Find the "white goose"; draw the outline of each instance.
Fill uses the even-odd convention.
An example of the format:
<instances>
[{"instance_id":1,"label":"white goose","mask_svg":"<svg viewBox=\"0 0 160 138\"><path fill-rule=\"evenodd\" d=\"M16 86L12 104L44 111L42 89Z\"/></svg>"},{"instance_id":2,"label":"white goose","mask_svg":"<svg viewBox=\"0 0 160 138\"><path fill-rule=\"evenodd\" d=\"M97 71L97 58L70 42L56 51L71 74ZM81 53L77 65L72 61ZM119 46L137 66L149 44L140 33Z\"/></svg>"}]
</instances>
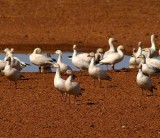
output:
<instances>
[{"instance_id":1,"label":"white goose","mask_svg":"<svg viewBox=\"0 0 160 138\"><path fill-rule=\"evenodd\" d=\"M7 49L4 49L5 54L6 52L6 57L4 58L4 62L8 56L10 56L12 60L12 67L13 67L19 70L19 71L23 69L25 67L29 66L31 65L22 61L18 58L14 56L13 57L14 49L13 48L9 49L10 48L5 48Z\"/></svg>"},{"instance_id":2,"label":"white goose","mask_svg":"<svg viewBox=\"0 0 160 138\"><path fill-rule=\"evenodd\" d=\"M73 51L72 60L72 64L76 67L80 69L81 75L82 77L82 71L88 69L90 62L91 61L87 61L83 59L77 55L76 45L73 45ZM90 57L89 57L90 59L92 58ZM88 54L87 55L88 57Z\"/></svg>"},{"instance_id":3,"label":"white goose","mask_svg":"<svg viewBox=\"0 0 160 138\"><path fill-rule=\"evenodd\" d=\"M141 45L142 45L140 41L138 44L138 48L137 52L135 52L136 50L137 49L133 48L133 54L130 59L129 62L129 63L132 67L132 65L135 67L140 64L140 62L144 59L138 58L142 53L142 49Z\"/></svg>"},{"instance_id":4,"label":"white goose","mask_svg":"<svg viewBox=\"0 0 160 138\"><path fill-rule=\"evenodd\" d=\"M142 50L142 54L144 54L147 58L147 56L149 52L149 49L151 53L151 57L154 57L156 54L156 50L157 50L155 41L157 37L157 36L153 34L152 36L151 34L151 47L149 48L143 48Z\"/></svg>"},{"instance_id":5,"label":"white goose","mask_svg":"<svg viewBox=\"0 0 160 138\"><path fill-rule=\"evenodd\" d=\"M111 53L115 53L116 51L115 46L114 48L113 42L117 42L118 41L114 38L109 38L108 42L109 44L109 48L110 46L109 50L104 53L103 58L105 58Z\"/></svg>"},{"instance_id":6,"label":"white goose","mask_svg":"<svg viewBox=\"0 0 160 138\"><path fill-rule=\"evenodd\" d=\"M77 51L77 45L73 45L73 50L77 53L77 57L82 59L84 61L90 63L91 59L91 57L88 57L88 53L82 53L78 54Z\"/></svg>"},{"instance_id":7,"label":"white goose","mask_svg":"<svg viewBox=\"0 0 160 138\"><path fill-rule=\"evenodd\" d=\"M49 57L45 56L41 54L39 53L41 53L41 49L39 48L35 48L32 54L30 54L29 59L32 64L39 66L39 69L41 69L41 66L49 66L50 67L51 66L53 61L54 61L56 60Z\"/></svg>"},{"instance_id":8,"label":"white goose","mask_svg":"<svg viewBox=\"0 0 160 138\"><path fill-rule=\"evenodd\" d=\"M98 48L95 54L95 62L98 63L99 63L99 61L103 59L103 49L102 48Z\"/></svg>"},{"instance_id":9,"label":"white goose","mask_svg":"<svg viewBox=\"0 0 160 138\"><path fill-rule=\"evenodd\" d=\"M17 90L17 81L22 77L24 76L20 75L20 72L16 69L11 66L11 57L7 57L6 61L8 61L3 71L4 75L11 81L14 81L15 82L15 86Z\"/></svg>"},{"instance_id":10,"label":"white goose","mask_svg":"<svg viewBox=\"0 0 160 138\"><path fill-rule=\"evenodd\" d=\"M90 64L88 70L89 75L93 77L94 81L94 87L95 85L95 79L99 79L98 80L100 84L100 88L101 86L101 80L111 80L111 78L107 75L105 71L101 69L98 65L96 67L95 62L95 55L93 52L88 55L88 56L92 57L91 63Z\"/></svg>"},{"instance_id":11,"label":"white goose","mask_svg":"<svg viewBox=\"0 0 160 138\"><path fill-rule=\"evenodd\" d=\"M63 62L62 61L62 51L61 50L57 50L55 53L59 55L57 62L58 65L59 63L60 69L60 74L64 74L67 70L72 70L72 68L68 65Z\"/></svg>"},{"instance_id":12,"label":"white goose","mask_svg":"<svg viewBox=\"0 0 160 138\"><path fill-rule=\"evenodd\" d=\"M148 91L152 92L153 95L153 89L156 89L155 86L154 87L149 76L144 74L141 69L140 67L138 74L137 73L137 77L136 80L137 84L142 90L142 96L143 94L143 90L150 90Z\"/></svg>"},{"instance_id":13,"label":"white goose","mask_svg":"<svg viewBox=\"0 0 160 138\"><path fill-rule=\"evenodd\" d=\"M75 97L75 105L77 103L76 98L77 97L81 95L82 95L82 91L85 90L81 88L79 83L77 82L72 82L73 76L73 74L71 70L67 70L66 73L69 74L70 74L65 83L66 93L69 94L69 104L70 102L70 95L74 95Z\"/></svg>"},{"instance_id":14,"label":"white goose","mask_svg":"<svg viewBox=\"0 0 160 138\"><path fill-rule=\"evenodd\" d=\"M118 45L117 52L116 53L112 53L107 56L107 57L102 59L100 62L100 64L111 65L112 65L113 71L114 69L114 65L119 62L123 60L124 54L123 49L124 51L124 46L120 45L119 47Z\"/></svg>"},{"instance_id":15,"label":"white goose","mask_svg":"<svg viewBox=\"0 0 160 138\"><path fill-rule=\"evenodd\" d=\"M139 65L142 70L143 73L148 75L151 76L160 75L160 69L156 67L151 65L152 64L147 64L146 61L146 57L142 54L141 56L143 57L143 61L139 64L141 65Z\"/></svg>"},{"instance_id":16,"label":"white goose","mask_svg":"<svg viewBox=\"0 0 160 138\"><path fill-rule=\"evenodd\" d=\"M146 58L144 54L143 56L143 54L138 57L139 59L140 57L143 61L144 62L145 60L145 63L158 69L160 69L160 60L155 58L150 58L150 52L149 52L147 57ZM149 51L150 51L150 50L149 49Z\"/></svg>"},{"instance_id":17,"label":"white goose","mask_svg":"<svg viewBox=\"0 0 160 138\"><path fill-rule=\"evenodd\" d=\"M62 96L61 95L61 99L62 101L65 93L65 98L63 99L66 99L66 93L65 84L65 80L61 78L60 69L60 65L56 63L56 64L51 65L55 68L56 68L56 73L54 79L54 86L59 92L60 90L60 92Z\"/></svg>"}]
</instances>

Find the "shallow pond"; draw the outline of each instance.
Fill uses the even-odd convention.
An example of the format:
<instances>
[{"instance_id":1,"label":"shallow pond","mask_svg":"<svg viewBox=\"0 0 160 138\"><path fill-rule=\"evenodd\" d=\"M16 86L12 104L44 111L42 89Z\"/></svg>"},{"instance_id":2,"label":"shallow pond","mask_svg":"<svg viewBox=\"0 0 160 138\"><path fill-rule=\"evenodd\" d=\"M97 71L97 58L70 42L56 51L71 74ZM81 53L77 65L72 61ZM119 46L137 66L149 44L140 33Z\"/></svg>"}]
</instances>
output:
<instances>
[{"instance_id":1,"label":"shallow pond","mask_svg":"<svg viewBox=\"0 0 160 138\"><path fill-rule=\"evenodd\" d=\"M14 56L19 58L21 60L31 65L32 66L28 66L22 69L22 72L38 72L38 67L32 64L29 59L29 54L14 54ZM119 63L115 65L115 69L128 68L129 68L129 62L130 56L125 55L123 60ZM68 56L72 56L72 53L70 52L64 52L63 55L62 61L68 64L73 70L77 71L80 69L78 69L74 66L73 65L71 61L72 60L68 58ZM101 65L101 67L104 71L105 70L107 69L107 66L103 65ZM0 54L0 59L4 59L5 55L6 54ZM57 59L58 57L58 55L54 54L52 55L51 56L51 57ZM53 67L52 71L55 72L55 70ZM109 65L108 68L108 69L112 69L111 68ZM48 55L45 53L43 53L43 55Z\"/></svg>"}]
</instances>

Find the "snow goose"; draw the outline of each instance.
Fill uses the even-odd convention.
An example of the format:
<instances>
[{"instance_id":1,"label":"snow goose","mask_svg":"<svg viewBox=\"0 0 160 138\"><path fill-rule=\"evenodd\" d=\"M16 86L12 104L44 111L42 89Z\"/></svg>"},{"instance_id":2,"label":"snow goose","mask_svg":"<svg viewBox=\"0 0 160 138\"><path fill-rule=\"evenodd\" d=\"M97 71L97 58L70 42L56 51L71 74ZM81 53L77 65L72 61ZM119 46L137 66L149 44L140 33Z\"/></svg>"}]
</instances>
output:
<instances>
[{"instance_id":1,"label":"snow goose","mask_svg":"<svg viewBox=\"0 0 160 138\"><path fill-rule=\"evenodd\" d=\"M140 68L138 73L137 76L136 80L137 84L142 90L142 96L143 94L143 90L150 90L148 91L152 92L153 95L153 89L156 89L155 86L154 87L149 76L143 73L141 68Z\"/></svg>"},{"instance_id":2,"label":"snow goose","mask_svg":"<svg viewBox=\"0 0 160 138\"><path fill-rule=\"evenodd\" d=\"M59 92L60 90L60 92L62 96L61 95L61 100L63 100L64 93L65 95L65 99L66 97L66 93L65 84L65 80L61 78L60 69L60 65L56 63L56 64L51 65L55 68L56 68L56 72L54 78L54 86Z\"/></svg>"},{"instance_id":3,"label":"snow goose","mask_svg":"<svg viewBox=\"0 0 160 138\"><path fill-rule=\"evenodd\" d=\"M156 50L157 50L155 41L157 37L157 36L153 34L152 36L151 34L151 47L149 48L143 48L142 50L142 54L144 54L147 58L147 56L149 52L149 49L151 53L151 57L154 57L156 54Z\"/></svg>"},{"instance_id":4,"label":"snow goose","mask_svg":"<svg viewBox=\"0 0 160 138\"><path fill-rule=\"evenodd\" d=\"M73 45L73 49L76 53L78 58L79 58L85 61L86 62L90 63L91 59L91 57L88 57L88 53L82 53L78 54L77 49L77 45Z\"/></svg>"},{"instance_id":5,"label":"snow goose","mask_svg":"<svg viewBox=\"0 0 160 138\"><path fill-rule=\"evenodd\" d=\"M6 52L6 58L5 56L4 61L6 61L6 59L9 55L11 58L11 62L12 60L11 65L14 69L15 68L20 71L20 69L21 71L24 67L29 66L31 65L22 61L18 58L14 56L13 57L14 49L13 48L9 49L7 48L3 51Z\"/></svg>"},{"instance_id":6,"label":"snow goose","mask_svg":"<svg viewBox=\"0 0 160 138\"><path fill-rule=\"evenodd\" d=\"M110 46L109 50L104 53L103 58L105 58L111 53L115 53L116 51L115 46L114 48L113 42L117 42L118 41L114 38L109 38L108 42L109 44L109 48Z\"/></svg>"},{"instance_id":7,"label":"snow goose","mask_svg":"<svg viewBox=\"0 0 160 138\"><path fill-rule=\"evenodd\" d=\"M98 48L95 54L95 63L99 63L99 61L103 59L103 49L102 48Z\"/></svg>"},{"instance_id":8,"label":"snow goose","mask_svg":"<svg viewBox=\"0 0 160 138\"><path fill-rule=\"evenodd\" d=\"M110 53L107 57L102 59L100 62L100 64L111 65L112 65L113 71L114 69L114 65L119 62L123 60L124 54L123 49L124 51L124 46L120 45L119 47L118 45L117 52L115 53Z\"/></svg>"},{"instance_id":9,"label":"snow goose","mask_svg":"<svg viewBox=\"0 0 160 138\"><path fill-rule=\"evenodd\" d=\"M82 91L85 90L81 88L79 83L77 82L72 82L73 76L73 72L71 70L67 70L66 73L70 75L69 76L66 81L65 83L66 93L69 94L69 104L70 102L70 95L74 95L75 97L75 104L77 104L76 97L80 96L81 94L82 96Z\"/></svg>"},{"instance_id":10,"label":"snow goose","mask_svg":"<svg viewBox=\"0 0 160 138\"><path fill-rule=\"evenodd\" d=\"M77 55L76 45L73 45L73 51L72 60L72 64L76 67L80 69L81 75L82 77L82 70L87 69L88 69L90 62L87 61L83 59ZM92 58L90 57L89 57L90 59ZM88 57L88 54L87 55Z\"/></svg>"},{"instance_id":11,"label":"snow goose","mask_svg":"<svg viewBox=\"0 0 160 138\"><path fill-rule=\"evenodd\" d=\"M142 53L142 46L141 48L142 43L140 41L138 44L138 48L137 53L135 48L133 48L133 54L130 59L129 62L129 63L132 68L132 64L134 67L138 67L136 66L140 64L140 62L144 59L138 58Z\"/></svg>"},{"instance_id":12,"label":"snow goose","mask_svg":"<svg viewBox=\"0 0 160 138\"><path fill-rule=\"evenodd\" d=\"M98 80L100 84L100 88L101 86L101 80L111 80L111 78L107 75L105 71L100 68L101 67L97 65L96 67L95 62L95 55L93 52L88 55L88 56L92 57L92 59L89 66L88 71L89 75L93 77L94 81L94 87L95 85L95 79L99 79Z\"/></svg>"},{"instance_id":13,"label":"snow goose","mask_svg":"<svg viewBox=\"0 0 160 138\"><path fill-rule=\"evenodd\" d=\"M3 71L4 75L11 81L14 81L15 82L15 86L17 90L17 81L22 77L24 76L20 75L20 72L16 69L11 66L11 57L7 57L6 60L7 61L8 61Z\"/></svg>"},{"instance_id":14,"label":"snow goose","mask_svg":"<svg viewBox=\"0 0 160 138\"><path fill-rule=\"evenodd\" d=\"M150 64L148 64L146 63L146 59L145 55L142 54L141 56L143 57L143 61L141 62L139 66L142 70L143 73L148 75L151 76L159 75L160 73L160 69Z\"/></svg>"},{"instance_id":15,"label":"snow goose","mask_svg":"<svg viewBox=\"0 0 160 138\"><path fill-rule=\"evenodd\" d=\"M55 53L59 55L58 59L57 60L57 64L59 64L60 68L60 74L64 74L67 70L72 70L70 66L62 62L62 51L60 50L56 50L56 52Z\"/></svg>"},{"instance_id":16,"label":"snow goose","mask_svg":"<svg viewBox=\"0 0 160 138\"><path fill-rule=\"evenodd\" d=\"M29 59L32 64L39 66L39 69L41 69L41 66L49 66L50 67L51 66L53 61L55 61L55 59L53 59L50 57L45 56L41 54L39 53L41 53L41 49L39 48L35 48L32 54L30 54Z\"/></svg>"},{"instance_id":17,"label":"snow goose","mask_svg":"<svg viewBox=\"0 0 160 138\"><path fill-rule=\"evenodd\" d=\"M142 58L144 63L145 60L145 63L154 67L158 69L160 69L160 60L156 58L150 58L150 52L149 52L147 57L144 55L143 54L138 57L138 58ZM149 49L149 51L150 51L150 50Z\"/></svg>"}]
</instances>

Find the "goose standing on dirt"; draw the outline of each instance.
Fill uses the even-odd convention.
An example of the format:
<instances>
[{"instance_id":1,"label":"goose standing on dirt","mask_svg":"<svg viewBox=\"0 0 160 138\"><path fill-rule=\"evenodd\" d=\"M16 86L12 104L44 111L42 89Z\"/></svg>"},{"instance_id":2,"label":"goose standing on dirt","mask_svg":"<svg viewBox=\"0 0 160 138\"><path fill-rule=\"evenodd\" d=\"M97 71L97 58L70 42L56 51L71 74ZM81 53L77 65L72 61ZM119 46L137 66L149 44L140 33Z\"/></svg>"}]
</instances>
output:
<instances>
[{"instance_id":1,"label":"goose standing on dirt","mask_svg":"<svg viewBox=\"0 0 160 138\"><path fill-rule=\"evenodd\" d=\"M153 34L152 36L151 34L151 47L149 48L143 48L142 50L142 54L144 54L147 58L147 56L149 52L149 49L151 53L150 57L154 57L156 54L156 50L157 50L155 41L157 37L157 36Z\"/></svg>"},{"instance_id":2,"label":"goose standing on dirt","mask_svg":"<svg viewBox=\"0 0 160 138\"><path fill-rule=\"evenodd\" d=\"M155 86L154 87L149 76L144 74L142 71L142 69L140 68L138 73L137 76L136 80L137 84L142 90L142 96L143 94L143 90L150 90L148 91L152 92L152 96L153 94L153 89L156 89Z\"/></svg>"},{"instance_id":3,"label":"goose standing on dirt","mask_svg":"<svg viewBox=\"0 0 160 138\"><path fill-rule=\"evenodd\" d=\"M114 69L114 67L116 63L118 63L123 60L124 54L123 49L124 51L124 46L120 45L119 47L118 45L117 52L115 53L110 53L107 57L102 59L100 62L100 64L108 65L112 65L113 71Z\"/></svg>"},{"instance_id":4,"label":"goose standing on dirt","mask_svg":"<svg viewBox=\"0 0 160 138\"><path fill-rule=\"evenodd\" d=\"M101 66L95 65L95 55L93 52L88 55L88 56L92 57L91 63L90 64L88 70L89 75L93 77L94 81L94 87L95 85L95 79L99 79L98 80L100 84L100 88L101 86L101 80L109 80L110 82L111 78L106 74L106 72L99 67Z\"/></svg>"},{"instance_id":5,"label":"goose standing on dirt","mask_svg":"<svg viewBox=\"0 0 160 138\"><path fill-rule=\"evenodd\" d=\"M73 51L72 60L72 64L76 67L80 69L81 75L82 77L82 71L88 69L90 62L89 60L85 60L77 55L76 45L73 45ZM91 59L91 57L88 57L88 59ZM88 56L88 55L86 52L87 56Z\"/></svg>"},{"instance_id":6,"label":"goose standing on dirt","mask_svg":"<svg viewBox=\"0 0 160 138\"><path fill-rule=\"evenodd\" d=\"M56 63L56 64L51 65L55 68L56 68L56 71L54 79L54 86L59 92L60 90L61 96L61 100L63 100L63 96L65 101L66 97L66 93L65 84L65 80L61 78L60 69L60 65ZM64 96L65 94L65 98Z\"/></svg>"},{"instance_id":7,"label":"goose standing on dirt","mask_svg":"<svg viewBox=\"0 0 160 138\"><path fill-rule=\"evenodd\" d=\"M51 58L52 57L43 56L45 55L39 54L41 53L41 49L39 48L35 48L32 54L30 54L29 59L31 63L37 66L39 66L39 71L41 71L41 66L49 67L48 66L50 67L51 66L53 61L57 61L56 60Z\"/></svg>"},{"instance_id":8,"label":"goose standing on dirt","mask_svg":"<svg viewBox=\"0 0 160 138\"><path fill-rule=\"evenodd\" d=\"M72 82L73 76L73 72L71 70L67 70L66 73L70 75L69 76L66 81L65 83L66 93L69 94L69 104L70 102L70 95L74 95L75 99L75 104L77 104L76 97L81 96L82 95L82 91L85 90L81 88L79 83L77 82Z\"/></svg>"},{"instance_id":9,"label":"goose standing on dirt","mask_svg":"<svg viewBox=\"0 0 160 138\"><path fill-rule=\"evenodd\" d=\"M68 65L63 62L62 61L62 51L61 50L57 50L55 53L59 55L58 59L57 60L57 64L59 64L60 68L60 74L64 74L67 70L72 70L72 68Z\"/></svg>"},{"instance_id":10,"label":"goose standing on dirt","mask_svg":"<svg viewBox=\"0 0 160 138\"><path fill-rule=\"evenodd\" d=\"M118 41L114 38L109 38L108 42L109 44L109 48L110 46L109 50L104 53L103 58L106 58L109 54L117 52L116 51L116 50L113 44L113 42L117 42Z\"/></svg>"},{"instance_id":11,"label":"goose standing on dirt","mask_svg":"<svg viewBox=\"0 0 160 138\"><path fill-rule=\"evenodd\" d=\"M11 57L7 57L6 59L7 63L3 71L4 75L11 81L14 81L15 83L15 87L17 90L17 81L24 76L20 75L20 72L16 69L11 66Z\"/></svg>"}]
</instances>

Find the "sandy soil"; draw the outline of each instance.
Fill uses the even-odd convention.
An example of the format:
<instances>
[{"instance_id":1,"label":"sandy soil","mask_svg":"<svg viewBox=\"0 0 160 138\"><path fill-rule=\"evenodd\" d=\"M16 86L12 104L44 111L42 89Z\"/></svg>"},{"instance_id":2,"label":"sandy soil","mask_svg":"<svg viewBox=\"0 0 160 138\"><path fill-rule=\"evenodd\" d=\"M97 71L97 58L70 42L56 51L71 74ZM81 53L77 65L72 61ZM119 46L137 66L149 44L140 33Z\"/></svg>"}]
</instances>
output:
<instances>
[{"instance_id":1,"label":"sandy soil","mask_svg":"<svg viewBox=\"0 0 160 138\"><path fill-rule=\"evenodd\" d=\"M112 82L103 81L103 88L99 88L98 81L95 87L90 76L81 76L77 73L78 81L85 90L84 94L79 98L78 105L70 104L60 101L60 94L53 86L54 73L47 74L33 73L21 73L28 79L18 81L18 89L15 89L14 83L11 83L11 89L9 81L4 76L0 77L0 129L0 137L36 137L73 138L77 137L84 138L109 137L107 138L128 137L156 138L160 137L160 108L159 77L153 77L152 80L158 90L152 96L142 95L141 90L136 84L135 79L136 79L137 69L129 69L115 72L113 71L106 71L112 78ZM123 44L126 49L126 54L132 54L132 47L137 47L138 41L142 41L144 47L150 47L150 35L154 33L160 35L160 7L160 1L150 0L144 0L139 2L138 0L98 0L86 0L76 1L68 0L36 1L6 0L0 2L0 51L7 47L14 47L16 52L31 52L36 47L41 47L43 51L48 51L52 52L57 49L61 49L64 51L71 51L73 44L77 43L79 51L94 51L99 47L103 47L106 51L108 48L108 39L114 36L118 41L118 45ZM157 40L157 47L159 47L159 40Z\"/></svg>"},{"instance_id":2,"label":"sandy soil","mask_svg":"<svg viewBox=\"0 0 160 138\"><path fill-rule=\"evenodd\" d=\"M137 73L137 69L131 70L123 70L118 72L108 71L108 74L112 77L112 81L102 81L103 88L99 88L98 82L96 82L96 86L94 88L93 82L90 76L79 76L79 73L76 73L78 77L78 81L85 90L84 94L78 99L78 105L74 105L72 96L72 102L69 106L68 101L64 102L60 101L60 94L53 86L54 73L47 74L33 73L22 73L28 80L19 80L16 90L14 83L11 83L11 89L8 89L9 83L4 76L0 78L1 85L0 98L1 109L0 116L0 133L1 137L64 137L102 137L152 137L160 137L160 107L159 78L157 77L152 79L158 90L154 92L154 96L141 95L141 89L136 86L135 77Z\"/></svg>"}]
</instances>

